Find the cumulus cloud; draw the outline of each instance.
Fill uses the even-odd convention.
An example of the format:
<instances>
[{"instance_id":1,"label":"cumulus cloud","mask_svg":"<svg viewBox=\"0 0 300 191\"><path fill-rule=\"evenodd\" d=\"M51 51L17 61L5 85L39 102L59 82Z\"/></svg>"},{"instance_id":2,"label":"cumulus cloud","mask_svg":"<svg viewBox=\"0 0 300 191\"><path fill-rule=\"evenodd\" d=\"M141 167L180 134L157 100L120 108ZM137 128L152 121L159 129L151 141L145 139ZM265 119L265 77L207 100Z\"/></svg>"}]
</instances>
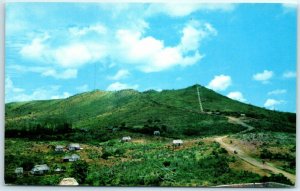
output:
<instances>
[{"instance_id":1,"label":"cumulus cloud","mask_svg":"<svg viewBox=\"0 0 300 191\"><path fill-rule=\"evenodd\" d=\"M77 68L84 65L89 63L98 61L105 57L106 55L106 49L103 45L92 42L83 42L81 43L75 43L60 47L54 50L53 56L52 56L56 63L65 68Z\"/></svg>"},{"instance_id":2,"label":"cumulus cloud","mask_svg":"<svg viewBox=\"0 0 300 191\"><path fill-rule=\"evenodd\" d=\"M275 106L278 105L279 105L285 102L284 100L279 100L271 99L267 99L265 103L264 102L264 107L271 109L275 109Z\"/></svg>"},{"instance_id":3,"label":"cumulus cloud","mask_svg":"<svg viewBox=\"0 0 300 191\"><path fill-rule=\"evenodd\" d=\"M45 87L37 88L32 91L28 93L23 89L16 87L10 77L7 77L5 81L5 101L6 103L14 101L26 101L39 100L56 99L69 97L71 94L67 92L60 93L59 91L60 87L58 86L49 86Z\"/></svg>"},{"instance_id":4,"label":"cumulus cloud","mask_svg":"<svg viewBox=\"0 0 300 191\"><path fill-rule=\"evenodd\" d=\"M21 73L25 73L29 72L38 73L42 76L49 77L49 76L54 78L57 79L67 79L76 78L78 73L77 69L55 69L54 67L40 66L27 66L27 67L20 65L11 65L7 67L8 69L17 71Z\"/></svg>"},{"instance_id":5,"label":"cumulus cloud","mask_svg":"<svg viewBox=\"0 0 300 191\"><path fill-rule=\"evenodd\" d=\"M31 59L36 59L40 60L44 54L43 54L46 50L47 48L44 43L45 41L49 39L50 36L46 33L45 34L39 35L35 38L28 44L26 44L20 49L20 53L24 58Z\"/></svg>"},{"instance_id":6,"label":"cumulus cloud","mask_svg":"<svg viewBox=\"0 0 300 191\"><path fill-rule=\"evenodd\" d=\"M86 35L86 34L94 32L103 35L101 34L106 34L108 30L107 29L104 25L98 23L98 24L91 25L86 27L73 27L69 28L69 33L73 36L78 37Z\"/></svg>"},{"instance_id":7,"label":"cumulus cloud","mask_svg":"<svg viewBox=\"0 0 300 191\"><path fill-rule=\"evenodd\" d=\"M116 37L119 42L119 51L117 51L121 53L117 57L123 61L127 61L127 63L135 65L139 69L144 72L156 72L164 70L171 68L175 66L187 66L192 65L196 63L201 60L203 56L199 53L198 49L200 45L202 39L210 35L216 35L216 30L208 23L201 23L197 21L187 23L187 24L182 31L183 35L180 42L177 46L165 46L164 42L153 37L149 36L144 37L141 32L136 31L124 30L118 30Z\"/></svg>"},{"instance_id":8,"label":"cumulus cloud","mask_svg":"<svg viewBox=\"0 0 300 191\"><path fill-rule=\"evenodd\" d=\"M130 74L130 72L128 70L122 69L118 71L115 75L107 77L109 78L107 79L114 80L118 80L123 79L129 76Z\"/></svg>"},{"instance_id":9,"label":"cumulus cloud","mask_svg":"<svg viewBox=\"0 0 300 191\"><path fill-rule=\"evenodd\" d=\"M216 3L212 4L198 3L199 4L191 3L165 3L167 4L160 3L156 3L150 5L145 12L147 16L152 16L158 14L164 14L173 17L182 17L187 16L197 11L230 11L234 10L235 6L234 4L228 4L230 3L224 4Z\"/></svg>"},{"instance_id":10,"label":"cumulus cloud","mask_svg":"<svg viewBox=\"0 0 300 191\"><path fill-rule=\"evenodd\" d=\"M101 25L92 25L80 29L75 27L71 28L69 32L81 40L72 40L56 47L47 46L43 43L48 38L38 39L34 39L30 45L25 45L20 52L22 57L34 59L40 58L44 58L44 62L52 64L54 62L56 67L71 69L76 69L90 63L101 62L106 58L110 58L119 62L126 63L143 72L156 72L166 70L175 66L181 66L183 67L195 64L201 60L203 56L199 51L202 40L210 36L218 35L216 29L209 23L204 23L194 20L187 23L181 31L182 35L178 44L174 46L166 46L164 41L153 37L144 35L144 29L148 26L145 24L140 27L128 28L124 28L115 30L107 31L108 29ZM97 31L98 38L91 40L84 40L80 37L87 35L92 31ZM27 52L34 52L33 55L27 54ZM37 51L32 50L37 48Z\"/></svg>"},{"instance_id":11,"label":"cumulus cloud","mask_svg":"<svg viewBox=\"0 0 300 191\"><path fill-rule=\"evenodd\" d=\"M6 77L5 82L5 93L11 93L9 92L16 93L23 92L24 90L24 89L16 87L15 86L13 82L10 78L11 77Z\"/></svg>"},{"instance_id":12,"label":"cumulus cloud","mask_svg":"<svg viewBox=\"0 0 300 191\"><path fill-rule=\"evenodd\" d=\"M57 79L67 79L76 78L77 76L77 69L67 69L60 73L61 72L58 72L54 69L48 69L50 70L46 70L41 73L42 76L49 76L53 77Z\"/></svg>"},{"instance_id":13,"label":"cumulus cloud","mask_svg":"<svg viewBox=\"0 0 300 191\"><path fill-rule=\"evenodd\" d=\"M238 91L236 91L228 93L227 97L228 97L235 100L242 102L246 102L247 100L244 98L242 93Z\"/></svg>"},{"instance_id":14,"label":"cumulus cloud","mask_svg":"<svg viewBox=\"0 0 300 191\"><path fill-rule=\"evenodd\" d=\"M253 75L253 79L257 81L260 81L265 84L269 82L269 81L273 76L274 72L273 74L273 71L265 70L261 73L258 73Z\"/></svg>"},{"instance_id":15,"label":"cumulus cloud","mask_svg":"<svg viewBox=\"0 0 300 191\"><path fill-rule=\"evenodd\" d=\"M275 95L284 94L288 91L285 89L278 89L268 92L268 95Z\"/></svg>"},{"instance_id":16,"label":"cumulus cloud","mask_svg":"<svg viewBox=\"0 0 300 191\"><path fill-rule=\"evenodd\" d=\"M111 84L107 87L107 89L105 90L110 91L116 91L126 89L137 89L139 86L137 84L133 85L130 85L118 82L116 82Z\"/></svg>"},{"instance_id":17,"label":"cumulus cloud","mask_svg":"<svg viewBox=\"0 0 300 191\"><path fill-rule=\"evenodd\" d=\"M181 41L178 47L181 51L186 52L190 51L194 51L198 49L200 45L200 41L206 37L210 35L217 35L217 32L215 28L209 23L205 23L203 24L199 22L194 20L195 21L190 21L183 29L182 31L183 35L181 38Z\"/></svg>"},{"instance_id":18,"label":"cumulus cloud","mask_svg":"<svg viewBox=\"0 0 300 191\"><path fill-rule=\"evenodd\" d=\"M221 74L223 75L214 76L214 79L210 81L208 85L207 84L207 88L217 91L222 91L227 89L232 83L231 77L227 75L225 75Z\"/></svg>"},{"instance_id":19,"label":"cumulus cloud","mask_svg":"<svg viewBox=\"0 0 300 191\"><path fill-rule=\"evenodd\" d=\"M286 71L288 72L284 72L283 75L284 78L295 78L296 76L296 72L292 71Z\"/></svg>"}]
</instances>

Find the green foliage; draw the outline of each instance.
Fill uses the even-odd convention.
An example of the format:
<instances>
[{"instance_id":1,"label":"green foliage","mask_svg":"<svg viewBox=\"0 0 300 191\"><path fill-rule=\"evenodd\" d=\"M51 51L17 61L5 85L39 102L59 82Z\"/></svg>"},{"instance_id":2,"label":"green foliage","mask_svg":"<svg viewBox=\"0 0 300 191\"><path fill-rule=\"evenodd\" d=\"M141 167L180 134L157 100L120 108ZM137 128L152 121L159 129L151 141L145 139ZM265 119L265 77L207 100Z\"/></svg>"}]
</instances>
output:
<instances>
[{"instance_id":1,"label":"green foliage","mask_svg":"<svg viewBox=\"0 0 300 191\"><path fill-rule=\"evenodd\" d=\"M82 160L78 160L80 161L73 162L71 166L72 172L72 177L73 177L77 180L79 184L83 184L84 183L86 178L88 174L88 166L87 162L86 162Z\"/></svg>"},{"instance_id":2,"label":"green foliage","mask_svg":"<svg viewBox=\"0 0 300 191\"><path fill-rule=\"evenodd\" d=\"M293 185L290 180L286 178L283 174L279 173L281 174L271 174L271 176L266 176L262 177L261 181L264 182L275 182L291 185Z\"/></svg>"},{"instance_id":3,"label":"green foliage","mask_svg":"<svg viewBox=\"0 0 300 191\"><path fill-rule=\"evenodd\" d=\"M220 134L235 133L239 130L237 126L231 125L227 123L227 119L223 117L229 115L234 116L238 116L242 113L252 118L261 119L257 122L252 122L259 130L274 131L282 131L295 132L295 114L272 111L260 108L247 104L232 100L204 87L196 85L184 89L174 90L165 90L161 92L152 91L140 92L132 90L124 90L113 92L96 91L80 94L61 100L37 101L6 104L6 137L30 137L40 138L40 140L58 140L62 138L62 135L69 134L67 137L80 141L87 139L100 139L100 141L107 141L113 137L112 128L109 132L107 127L113 127L122 131L127 131L152 135L154 130L159 130L162 136L169 137L175 137L179 135L192 136L200 136ZM199 87L204 107L206 111L210 111L214 113L218 112L221 115L215 115L199 113L196 86Z\"/></svg>"}]
</instances>

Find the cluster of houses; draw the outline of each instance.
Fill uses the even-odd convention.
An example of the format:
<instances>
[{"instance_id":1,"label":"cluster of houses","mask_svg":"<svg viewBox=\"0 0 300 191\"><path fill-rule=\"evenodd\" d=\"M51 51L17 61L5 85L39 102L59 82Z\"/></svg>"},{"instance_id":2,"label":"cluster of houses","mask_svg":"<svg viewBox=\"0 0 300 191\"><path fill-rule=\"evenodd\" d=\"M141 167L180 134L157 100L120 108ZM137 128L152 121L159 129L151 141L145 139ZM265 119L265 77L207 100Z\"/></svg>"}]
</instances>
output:
<instances>
[{"instance_id":1,"label":"cluster of houses","mask_svg":"<svg viewBox=\"0 0 300 191\"><path fill-rule=\"evenodd\" d=\"M57 145L54 150L57 152L71 151L82 150L82 149L78 143L71 143L66 147L61 145ZM31 169L30 173L34 175L42 175L50 171L50 169L48 165L46 164L42 164L40 165L36 165ZM67 155L62 158L62 162L73 162L79 160L80 160L80 156L76 154L72 154L71 156ZM15 170L15 174L18 176L22 176L24 172L23 167L17 167ZM61 168L57 168L53 171L57 172L61 172L63 171Z\"/></svg>"},{"instance_id":2,"label":"cluster of houses","mask_svg":"<svg viewBox=\"0 0 300 191\"><path fill-rule=\"evenodd\" d=\"M57 145L54 150L57 152L71 151L82 150L82 149L78 143L72 143L67 146ZM46 164L42 164L40 165L36 165L31 169L30 173L34 175L42 175L50 171L50 169L48 165ZM62 158L62 162L72 162L80 160L80 156L76 154L71 154L73 155L67 155ZM179 139L177 140L173 140L172 145L175 147L181 146L183 145L183 141ZM22 176L24 171L22 167L17 167L15 170L15 174L18 176ZM122 136L121 142L128 142L132 141L132 138L129 136L124 136L123 138ZM155 136L160 136L160 132L158 131L154 131L153 134ZM60 168L57 168L53 171L57 172L61 172L64 171Z\"/></svg>"},{"instance_id":3,"label":"cluster of houses","mask_svg":"<svg viewBox=\"0 0 300 191\"><path fill-rule=\"evenodd\" d=\"M70 144L66 147L61 145L57 145L55 148L55 151L58 152L67 151L65 150L73 151L78 150L82 150L83 148L82 149L78 143L72 143Z\"/></svg>"}]
</instances>

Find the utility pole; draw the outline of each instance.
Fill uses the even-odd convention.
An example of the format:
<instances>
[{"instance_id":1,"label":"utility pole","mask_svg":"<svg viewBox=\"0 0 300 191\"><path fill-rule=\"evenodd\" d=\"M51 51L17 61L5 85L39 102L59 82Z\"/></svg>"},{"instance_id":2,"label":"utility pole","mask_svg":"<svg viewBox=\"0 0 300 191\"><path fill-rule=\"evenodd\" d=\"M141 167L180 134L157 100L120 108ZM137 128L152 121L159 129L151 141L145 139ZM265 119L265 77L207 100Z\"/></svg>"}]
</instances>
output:
<instances>
[{"instance_id":1,"label":"utility pole","mask_svg":"<svg viewBox=\"0 0 300 191\"><path fill-rule=\"evenodd\" d=\"M200 112L203 113L203 109L202 105L199 91L199 87L197 86L198 102L199 101Z\"/></svg>"}]
</instances>

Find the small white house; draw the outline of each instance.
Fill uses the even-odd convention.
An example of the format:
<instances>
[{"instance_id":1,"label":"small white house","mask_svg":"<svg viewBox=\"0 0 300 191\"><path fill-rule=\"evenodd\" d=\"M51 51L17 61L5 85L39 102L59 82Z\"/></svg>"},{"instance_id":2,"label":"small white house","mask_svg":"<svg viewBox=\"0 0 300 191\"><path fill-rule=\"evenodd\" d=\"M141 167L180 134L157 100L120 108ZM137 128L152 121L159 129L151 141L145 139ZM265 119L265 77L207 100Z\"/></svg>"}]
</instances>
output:
<instances>
[{"instance_id":1,"label":"small white house","mask_svg":"<svg viewBox=\"0 0 300 191\"><path fill-rule=\"evenodd\" d=\"M181 140L173 140L173 146L179 146L183 145L183 141Z\"/></svg>"},{"instance_id":2,"label":"small white house","mask_svg":"<svg viewBox=\"0 0 300 191\"><path fill-rule=\"evenodd\" d=\"M15 174L19 175L18 176L23 174L23 167L17 167L15 170Z\"/></svg>"},{"instance_id":3,"label":"small white house","mask_svg":"<svg viewBox=\"0 0 300 191\"><path fill-rule=\"evenodd\" d=\"M63 157L63 162L72 162L76 161L80 159L80 156L76 154L72 154L71 156L67 156Z\"/></svg>"},{"instance_id":4,"label":"small white house","mask_svg":"<svg viewBox=\"0 0 300 191\"><path fill-rule=\"evenodd\" d=\"M131 141L131 137L129 136L125 136L127 137L122 137L121 141L124 142L130 142Z\"/></svg>"},{"instance_id":5,"label":"small white house","mask_svg":"<svg viewBox=\"0 0 300 191\"><path fill-rule=\"evenodd\" d=\"M80 150L81 149L79 144L77 143L72 143L68 145L68 150L72 151L76 150Z\"/></svg>"},{"instance_id":6,"label":"small white house","mask_svg":"<svg viewBox=\"0 0 300 191\"><path fill-rule=\"evenodd\" d=\"M36 174L41 175L49 171L51 169L47 166L49 165L43 164L41 165L35 165L33 169L32 167L31 174Z\"/></svg>"},{"instance_id":7,"label":"small white house","mask_svg":"<svg viewBox=\"0 0 300 191\"><path fill-rule=\"evenodd\" d=\"M245 117L246 115L243 113L240 114L241 117Z\"/></svg>"},{"instance_id":8,"label":"small white house","mask_svg":"<svg viewBox=\"0 0 300 191\"><path fill-rule=\"evenodd\" d=\"M153 133L155 136L159 136L160 135L160 131L154 131L154 133Z\"/></svg>"},{"instance_id":9,"label":"small white house","mask_svg":"<svg viewBox=\"0 0 300 191\"><path fill-rule=\"evenodd\" d=\"M72 154L70 159L68 160L71 162L76 161L80 159L80 156L76 154Z\"/></svg>"},{"instance_id":10,"label":"small white house","mask_svg":"<svg viewBox=\"0 0 300 191\"><path fill-rule=\"evenodd\" d=\"M64 150L64 146L60 145L57 145L55 148L56 153L57 152L60 152Z\"/></svg>"}]
</instances>

